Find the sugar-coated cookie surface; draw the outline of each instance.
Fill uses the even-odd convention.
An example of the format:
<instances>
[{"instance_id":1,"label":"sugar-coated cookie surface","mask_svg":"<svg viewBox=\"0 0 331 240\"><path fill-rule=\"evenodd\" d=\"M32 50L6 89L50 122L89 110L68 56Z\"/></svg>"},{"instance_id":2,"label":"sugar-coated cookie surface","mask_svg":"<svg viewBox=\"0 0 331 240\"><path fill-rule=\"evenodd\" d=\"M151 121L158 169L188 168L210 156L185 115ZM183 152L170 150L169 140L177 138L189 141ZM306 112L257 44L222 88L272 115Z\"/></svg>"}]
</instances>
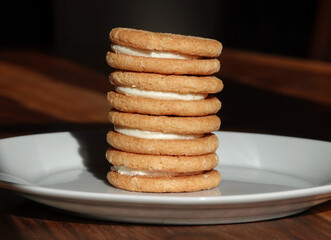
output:
<instances>
[{"instance_id":1,"label":"sugar-coated cookie surface","mask_svg":"<svg viewBox=\"0 0 331 240\"><path fill-rule=\"evenodd\" d=\"M111 52L107 52L106 59L108 65L114 68L130 71L143 72L155 73L164 74L178 74L201 75L209 75L218 72L220 68L220 64L219 60L215 59L174 59L156 58L146 57L132 56L123 54L119 54Z\"/></svg>"},{"instance_id":2,"label":"sugar-coated cookie surface","mask_svg":"<svg viewBox=\"0 0 331 240\"><path fill-rule=\"evenodd\" d=\"M155 91L171 92L182 93L216 93L220 92L223 88L223 82L215 76L196 76L174 75L170 75L147 73L136 72L120 71L115 71L109 75L110 82L115 85L119 86L132 87L139 89Z\"/></svg>"},{"instance_id":3,"label":"sugar-coated cookie surface","mask_svg":"<svg viewBox=\"0 0 331 240\"><path fill-rule=\"evenodd\" d=\"M175 172L180 173L205 171L210 170L216 167L219 161L219 159L216 153L207 154L203 155L191 156L179 156L157 155L152 155L132 153L121 151L116 149L110 148L106 153L106 157L108 161L112 164L119 166L124 166L133 169L140 170L163 171Z\"/></svg>"},{"instance_id":4,"label":"sugar-coated cookie surface","mask_svg":"<svg viewBox=\"0 0 331 240\"><path fill-rule=\"evenodd\" d=\"M173 133L180 134L202 134L212 132L218 130L222 121L215 115L211 115L199 117L186 117L164 116L158 116L124 112L120 112L116 110L109 111L108 117L109 121L115 125L128 128L151 131L156 132Z\"/></svg>"},{"instance_id":5,"label":"sugar-coated cookie surface","mask_svg":"<svg viewBox=\"0 0 331 240\"><path fill-rule=\"evenodd\" d=\"M108 101L112 107L120 111L134 113L148 114L155 115L165 115L188 116L204 116L214 114L221 108L221 102L215 97L211 97L206 99L200 100L189 101L181 100L166 100L146 98L141 97L129 96L121 94L114 92L109 92L107 96Z\"/></svg>"},{"instance_id":6,"label":"sugar-coated cookie surface","mask_svg":"<svg viewBox=\"0 0 331 240\"><path fill-rule=\"evenodd\" d=\"M111 41L116 44L126 46L132 47L140 49L144 49L169 52L180 53L197 56L208 57L215 57L219 56L222 50L222 44L216 40L198 37L179 35L180 34L160 33L147 31L127 28L115 28L111 30L109 36Z\"/></svg>"},{"instance_id":7,"label":"sugar-coated cookie surface","mask_svg":"<svg viewBox=\"0 0 331 240\"><path fill-rule=\"evenodd\" d=\"M132 176L120 174L114 171L108 172L107 177L108 181L115 187L130 191L149 192L157 192L161 193L166 192L190 192L195 191L204 190L216 187L219 183L221 179L220 173L216 170L211 170L203 173L188 176L172 177L160 177L138 176Z\"/></svg>"},{"instance_id":8,"label":"sugar-coated cookie surface","mask_svg":"<svg viewBox=\"0 0 331 240\"><path fill-rule=\"evenodd\" d=\"M207 134L202 137L194 139L148 139L140 138L129 136L112 131L109 131L107 135L107 142L113 147L120 150L128 152L145 154L160 155L182 155L186 156L199 155L207 154L215 152L219 144L218 139L214 134Z\"/></svg>"}]
</instances>

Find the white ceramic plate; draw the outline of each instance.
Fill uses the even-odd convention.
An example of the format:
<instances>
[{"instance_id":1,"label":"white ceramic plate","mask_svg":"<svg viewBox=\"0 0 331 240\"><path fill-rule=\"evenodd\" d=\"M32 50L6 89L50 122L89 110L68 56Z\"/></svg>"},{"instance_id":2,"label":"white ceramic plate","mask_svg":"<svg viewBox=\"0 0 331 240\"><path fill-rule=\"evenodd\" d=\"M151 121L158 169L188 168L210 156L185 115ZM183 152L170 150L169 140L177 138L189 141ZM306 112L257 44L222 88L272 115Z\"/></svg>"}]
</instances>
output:
<instances>
[{"instance_id":1,"label":"white ceramic plate","mask_svg":"<svg viewBox=\"0 0 331 240\"><path fill-rule=\"evenodd\" d=\"M229 132L216 132L221 142L218 151L221 161L218 169L222 175L222 181L219 187L211 190L188 193L151 194L145 193L136 193L115 189L106 182L105 178L109 165L104 156L107 145L105 141L105 132L65 132L17 137L0 140L0 186L18 193L30 199L65 211L72 214L104 220L161 224L214 224L256 221L282 217L301 212L313 206L331 199L331 142L267 135Z\"/></svg>"}]
</instances>

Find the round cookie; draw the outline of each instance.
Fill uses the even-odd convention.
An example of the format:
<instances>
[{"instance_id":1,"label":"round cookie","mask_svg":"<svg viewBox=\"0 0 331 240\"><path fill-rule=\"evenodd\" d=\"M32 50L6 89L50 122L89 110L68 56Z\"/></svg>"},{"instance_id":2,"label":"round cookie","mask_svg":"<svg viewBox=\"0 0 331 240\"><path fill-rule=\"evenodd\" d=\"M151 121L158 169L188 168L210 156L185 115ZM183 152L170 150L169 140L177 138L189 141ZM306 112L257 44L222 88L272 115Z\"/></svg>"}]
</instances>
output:
<instances>
[{"instance_id":1,"label":"round cookie","mask_svg":"<svg viewBox=\"0 0 331 240\"><path fill-rule=\"evenodd\" d=\"M173 133L180 134L202 134L212 132L218 130L222 121L215 115L211 115L199 117L185 117L165 116L161 116L147 115L134 113L120 112L116 110L109 111L108 117L109 121L115 125L122 127L130 128L134 129L145 130L155 132Z\"/></svg>"},{"instance_id":2,"label":"round cookie","mask_svg":"<svg viewBox=\"0 0 331 240\"><path fill-rule=\"evenodd\" d=\"M115 71L109 75L110 82L115 85L120 86L130 87L140 89L154 91L159 91L181 93L207 93L207 94L220 92L223 88L223 82L215 76L194 76L172 75L168 75L148 73L144 73L121 71Z\"/></svg>"},{"instance_id":3,"label":"round cookie","mask_svg":"<svg viewBox=\"0 0 331 240\"><path fill-rule=\"evenodd\" d=\"M118 172L112 171L108 172L107 177L108 181L115 187L130 191L149 192L157 192L161 193L166 192L189 192L209 189L217 186L221 180L221 176L219 172L215 170L211 170L206 172L201 173L187 176L169 177L161 177L137 176L132 176L116 173Z\"/></svg>"},{"instance_id":4,"label":"round cookie","mask_svg":"<svg viewBox=\"0 0 331 240\"><path fill-rule=\"evenodd\" d=\"M142 49L152 50L166 52L170 52L179 53L197 56L208 57L215 57L219 56L222 50L222 44L216 40L199 37L187 36L177 34L163 33L159 33L141 30L132 29L126 28L115 28L111 30L109 36L111 41L116 44L126 46Z\"/></svg>"},{"instance_id":5,"label":"round cookie","mask_svg":"<svg viewBox=\"0 0 331 240\"><path fill-rule=\"evenodd\" d=\"M158 73L163 74L177 74L200 75L210 75L218 72L220 68L220 64L219 60L215 59L177 59L155 58L147 57L133 56L122 54L115 53L111 52L107 52L106 59L108 65L114 68L131 71L142 72Z\"/></svg>"},{"instance_id":6,"label":"round cookie","mask_svg":"<svg viewBox=\"0 0 331 240\"><path fill-rule=\"evenodd\" d=\"M116 149L110 148L106 153L106 157L109 162L114 165L127 167L131 169L141 170L162 171L181 173L190 172L195 172L206 171L214 168L218 165L219 159L216 153L194 156L177 156L155 155L151 155L131 153L121 151Z\"/></svg>"},{"instance_id":7,"label":"round cookie","mask_svg":"<svg viewBox=\"0 0 331 240\"><path fill-rule=\"evenodd\" d=\"M114 92L109 92L107 96L108 101L112 107L118 110L125 112L146 114L157 115L165 115L188 116L204 116L214 114L219 111L221 107L221 103L216 97L212 97L200 100L193 100L189 101L181 100L166 100L147 98L140 97L130 96L125 95Z\"/></svg>"},{"instance_id":8,"label":"round cookie","mask_svg":"<svg viewBox=\"0 0 331 240\"><path fill-rule=\"evenodd\" d=\"M213 134L207 134L202 137L193 139L147 139L129 136L115 132L116 131L109 131L107 135L107 142L113 147L120 150L128 152L135 153L157 155L185 155L183 156L201 155L213 153L217 150L219 142L217 137Z\"/></svg>"}]
</instances>

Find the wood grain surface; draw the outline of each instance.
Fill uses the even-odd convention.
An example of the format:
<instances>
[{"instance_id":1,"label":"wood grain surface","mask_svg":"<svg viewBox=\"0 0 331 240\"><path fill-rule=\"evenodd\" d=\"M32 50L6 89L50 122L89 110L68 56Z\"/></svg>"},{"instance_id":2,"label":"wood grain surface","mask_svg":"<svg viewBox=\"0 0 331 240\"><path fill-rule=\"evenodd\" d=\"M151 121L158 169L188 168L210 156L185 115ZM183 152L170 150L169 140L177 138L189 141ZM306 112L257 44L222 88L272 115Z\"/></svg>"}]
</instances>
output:
<instances>
[{"instance_id":1,"label":"wood grain surface","mask_svg":"<svg viewBox=\"0 0 331 240\"><path fill-rule=\"evenodd\" d=\"M222 66L220 73L220 77L230 78L234 80L274 92L323 104L331 105L331 63L311 60L302 60L294 58L257 53L246 52L230 49L225 49L220 57Z\"/></svg>"},{"instance_id":2,"label":"wood grain surface","mask_svg":"<svg viewBox=\"0 0 331 240\"><path fill-rule=\"evenodd\" d=\"M228 50L221 59L222 65L221 75L225 85L224 90L218 96L223 104L220 114L222 121L222 130L244 131L312 138L331 141L331 90L331 72L330 65L325 63L299 60ZM0 56L0 138L34 133L79 130L93 130L108 129L107 114L109 107L106 101L106 93L110 88L107 76L109 72L99 73L65 60L33 51L1 51ZM202 226L171 226L117 223L92 220L70 216L53 209L26 199L6 190L0 190L0 239L170 239L175 240L188 239L192 240L207 239L331 239L331 202L324 203L298 215L280 219L252 223Z\"/></svg>"}]
</instances>

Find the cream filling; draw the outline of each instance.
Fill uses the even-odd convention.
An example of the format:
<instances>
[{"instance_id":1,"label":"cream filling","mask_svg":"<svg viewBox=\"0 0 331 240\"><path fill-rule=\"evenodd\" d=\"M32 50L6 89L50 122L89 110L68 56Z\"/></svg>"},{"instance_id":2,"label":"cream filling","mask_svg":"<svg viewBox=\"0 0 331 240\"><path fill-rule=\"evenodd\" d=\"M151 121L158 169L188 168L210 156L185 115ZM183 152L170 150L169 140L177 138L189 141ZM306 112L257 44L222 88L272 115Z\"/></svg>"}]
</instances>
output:
<instances>
[{"instance_id":1,"label":"cream filling","mask_svg":"<svg viewBox=\"0 0 331 240\"><path fill-rule=\"evenodd\" d=\"M153 139L195 139L203 136L203 134L197 134L185 135L168 133L156 132L147 131L135 129L126 128L117 126L115 124L114 128L116 132L129 136L138 137L136 138Z\"/></svg>"},{"instance_id":2,"label":"cream filling","mask_svg":"<svg viewBox=\"0 0 331 240\"><path fill-rule=\"evenodd\" d=\"M199 100L204 99L206 98L208 94L187 94L179 93L167 92L153 91L138 89L137 88L125 87L117 86L115 91L122 93L126 95L142 97L149 98L157 99L170 100Z\"/></svg>"},{"instance_id":3,"label":"cream filling","mask_svg":"<svg viewBox=\"0 0 331 240\"><path fill-rule=\"evenodd\" d=\"M111 167L111 170L114 171L118 172L118 173L123 175L134 176L138 175L141 176L168 177L184 176L196 174L200 173L202 172L193 172L181 173L162 171L144 170L139 170L133 169L123 166L117 166L115 165Z\"/></svg>"},{"instance_id":4,"label":"cream filling","mask_svg":"<svg viewBox=\"0 0 331 240\"><path fill-rule=\"evenodd\" d=\"M117 45L111 45L111 49L116 53L118 53L128 55L146 57L160 58L177 59L194 59L198 58L198 57L185 54L174 53L168 52L155 51L151 50L139 49L125 46Z\"/></svg>"}]
</instances>

